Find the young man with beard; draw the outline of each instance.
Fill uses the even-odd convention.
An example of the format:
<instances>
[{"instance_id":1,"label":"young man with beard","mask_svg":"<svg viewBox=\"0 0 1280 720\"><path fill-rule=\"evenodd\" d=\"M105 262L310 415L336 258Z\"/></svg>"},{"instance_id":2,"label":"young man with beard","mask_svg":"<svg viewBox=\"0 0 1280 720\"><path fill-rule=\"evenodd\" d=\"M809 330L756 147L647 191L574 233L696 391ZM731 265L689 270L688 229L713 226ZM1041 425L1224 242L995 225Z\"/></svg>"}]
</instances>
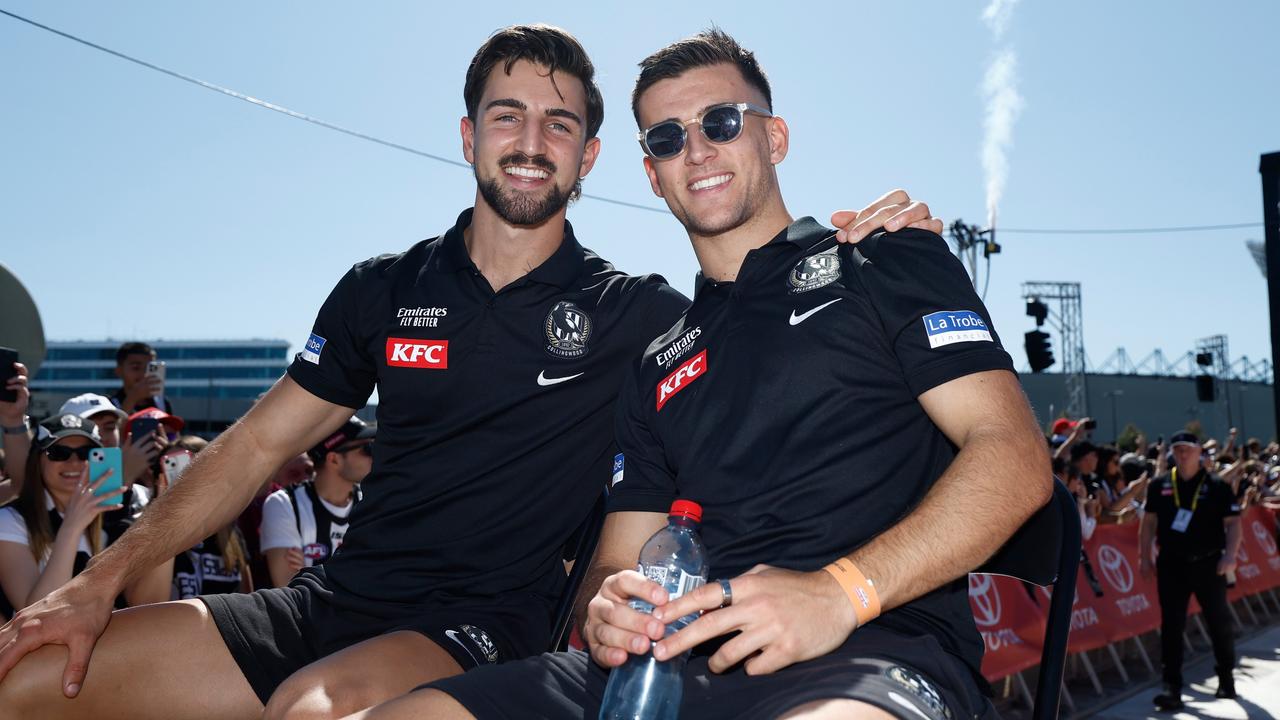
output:
<instances>
[{"instance_id":1,"label":"young man with beard","mask_svg":"<svg viewBox=\"0 0 1280 720\"><path fill-rule=\"evenodd\" d=\"M770 87L753 55L715 29L661 50L643 62L633 98L650 184L687 230L702 270L692 307L634 366L618 402L617 438L626 462L610 493L608 518L586 586L593 591L581 630L590 652L556 653L452 677L362 714L361 718L456 718L596 717L610 669L651 648L660 661L694 650L684 671L682 718L826 717L975 718L995 715L980 689L982 646L968 603L966 575L994 552L1050 495L1052 479L1046 446L1011 365L962 266L938 235L916 230L875 234L854 248L810 218L793 219L783 201L775 169L788 152L788 127L772 110ZM630 567L677 497L699 502L712 581L676 599ZM702 616L664 640L664 623L700 611ZM630 608L633 597L655 604L652 616Z\"/></svg>"},{"instance_id":2,"label":"young man with beard","mask_svg":"<svg viewBox=\"0 0 1280 720\"><path fill-rule=\"evenodd\" d=\"M499 31L480 48L467 73L461 134L464 157L475 166L477 201L444 236L358 264L340 280L319 313L312 335L284 378L240 421L198 456L178 486L164 495L128 534L71 583L21 614L0 631L0 717L184 718L331 717L373 705L426 681L541 651L548 645L551 608L565 581L560 550L610 478L615 449L611 420L625 370L688 304L656 276L628 277L580 245L565 218L567 202L597 159L602 105L590 61L576 40L557 28L520 26ZM168 603L109 615L109 600L127 580L204 538L235 516L271 472L287 459L329 437L377 387L380 399L372 475L340 550L322 566L304 569L286 588ZM867 222L939 224L899 193L858 216L847 212L850 239L859 239ZM133 688L138 667L149 668L145 684Z\"/></svg>"}]
</instances>

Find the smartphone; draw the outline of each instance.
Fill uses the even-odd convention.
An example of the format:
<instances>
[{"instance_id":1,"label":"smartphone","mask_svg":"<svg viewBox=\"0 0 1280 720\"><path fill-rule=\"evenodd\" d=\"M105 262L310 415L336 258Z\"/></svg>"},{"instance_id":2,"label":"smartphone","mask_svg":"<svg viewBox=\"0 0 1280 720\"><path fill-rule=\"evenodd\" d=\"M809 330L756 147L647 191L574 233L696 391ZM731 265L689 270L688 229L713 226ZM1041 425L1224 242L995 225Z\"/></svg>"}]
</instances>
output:
<instances>
[{"instance_id":1,"label":"smartphone","mask_svg":"<svg viewBox=\"0 0 1280 720\"><path fill-rule=\"evenodd\" d=\"M190 452L185 450L165 455L162 459L162 468L170 486L174 485L192 462L192 456Z\"/></svg>"},{"instance_id":2,"label":"smartphone","mask_svg":"<svg viewBox=\"0 0 1280 720\"><path fill-rule=\"evenodd\" d=\"M148 437L158 429L160 422L158 419L150 417L143 417L133 421L130 428L130 443L135 442L137 438Z\"/></svg>"},{"instance_id":3,"label":"smartphone","mask_svg":"<svg viewBox=\"0 0 1280 720\"><path fill-rule=\"evenodd\" d=\"M163 384L166 376L166 365L164 361L150 361L147 366L146 375L158 377Z\"/></svg>"},{"instance_id":4,"label":"smartphone","mask_svg":"<svg viewBox=\"0 0 1280 720\"><path fill-rule=\"evenodd\" d=\"M1090 419L1084 423L1084 428L1087 430L1092 430L1096 429L1097 425L1096 420Z\"/></svg>"},{"instance_id":5,"label":"smartphone","mask_svg":"<svg viewBox=\"0 0 1280 720\"><path fill-rule=\"evenodd\" d=\"M114 471L111 477L107 479L105 483L94 492L96 496L104 498L98 505L109 506L117 504L122 500L124 475L121 448L91 448L89 458L89 476L90 484L94 482L108 470Z\"/></svg>"},{"instance_id":6,"label":"smartphone","mask_svg":"<svg viewBox=\"0 0 1280 720\"><path fill-rule=\"evenodd\" d=\"M19 359L18 352L14 349L0 346L0 402L17 402L17 391L4 388L9 381L18 375L14 365Z\"/></svg>"}]
</instances>

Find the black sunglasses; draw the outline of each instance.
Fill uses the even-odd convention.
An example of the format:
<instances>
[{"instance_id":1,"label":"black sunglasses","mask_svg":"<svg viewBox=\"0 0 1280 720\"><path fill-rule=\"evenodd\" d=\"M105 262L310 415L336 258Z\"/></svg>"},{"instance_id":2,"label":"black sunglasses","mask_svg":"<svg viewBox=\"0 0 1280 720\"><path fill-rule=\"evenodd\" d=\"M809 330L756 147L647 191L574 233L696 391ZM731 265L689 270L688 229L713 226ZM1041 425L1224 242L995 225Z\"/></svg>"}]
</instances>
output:
<instances>
[{"instance_id":1,"label":"black sunglasses","mask_svg":"<svg viewBox=\"0 0 1280 720\"><path fill-rule=\"evenodd\" d=\"M674 120L665 120L639 132L637 136L644 151L653 158L659 160L674 158L683 152L687 144L687 125L696 123L707 140L715 144L729 143L740 136L744 123L743 112L750 112L766 117L774 116L768 109L746 102L715 105L704 110L700 116L685 122Z\"/></svg>"},{"instance_id":2,"label":"black sunglasses","mask_svg":"<svg viewBox=\"0 0 1280 720\"><path fill-rule=\"evenodd\" d=\"M49 460L56 462L64 462L69 460L73 456L77 457L82 461L88 461L90 453L93 447L88 445L74 448L68 446L55 444L45 449L45 454Z\"/></svg>"}]
</instances>

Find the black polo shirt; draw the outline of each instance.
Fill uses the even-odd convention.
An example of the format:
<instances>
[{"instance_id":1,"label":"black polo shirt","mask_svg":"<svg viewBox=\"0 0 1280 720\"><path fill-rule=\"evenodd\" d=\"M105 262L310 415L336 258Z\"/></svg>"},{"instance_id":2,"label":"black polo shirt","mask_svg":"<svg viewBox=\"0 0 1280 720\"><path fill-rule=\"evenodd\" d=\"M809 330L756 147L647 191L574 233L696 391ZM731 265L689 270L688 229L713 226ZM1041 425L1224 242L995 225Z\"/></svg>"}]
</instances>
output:
<instances>
[{"instance_id":1,"label":"black polo shirt","mask_svg":"<svg viewBox=\"0 0 1280 720\"><path fill-rule=\"evenodd\" d=\"M1201 468L1195 476L1189 479L1180 476L1174 467L1169 473L1158 476L1149 487L1144 508L1157 518L1157 541L1160 551L1159 560L1182 562L1223 552L1226 544L1225 519L1240 515L1240 507L1228 483ZM1172 527L1179 508L1191 510L1192 514L1185 532L1175 531ZM1177 495L1174 491L1174 477L1177 476Z\"/></svg>"},{"instance_id":2,"label":"black polo shirt","mask_svg":"<svg viewBox=\"0 0 1280 720\"><path fill-rule=\"evenodd\" d=\"M815 570L852 551L898 521L916 505L953 460L955 449L922 409L916 397L933 387L975 372L1013 367L961 265L937 234L913 230L872 235L856 247L836 244L831 231L806 217L746 256L735 283L702 282L685 317L647 349L640 371L631 377L620 402L617 432L626 467L610 498L610 511L665 511L674 497L690 498L704 506L702 531L714 577L732 577L760 562L803 571ZM875 622L910 634L931 634L978 673L983 646L973 622L964 579L881 615Z\"/></svg>"},{"instance_id":3,"label":"black polo shirt","mask_svg":"<svg viewBox=\"0 0 1280 720\"><path fill-rule=\"evenodd\" d=\"M342 546L324 566L331 589L368 601L435 604L517 592L556 593L563 580L561 546L584 518L609 477L616 452L612 424L616 398L626 372L651 340L676 321L689 302L657 276L627 276L578 243L567 221L563 243L548 260L496 294L468 256L462 237L472 217L468 209L444 236L419 243L400 255L381 256L355 265L339 282L319 312L310 340L287 371L294 380L319 398L352 408L362 408L376 384L379 395L373 465Z\"/></svg>"}]
</instances>

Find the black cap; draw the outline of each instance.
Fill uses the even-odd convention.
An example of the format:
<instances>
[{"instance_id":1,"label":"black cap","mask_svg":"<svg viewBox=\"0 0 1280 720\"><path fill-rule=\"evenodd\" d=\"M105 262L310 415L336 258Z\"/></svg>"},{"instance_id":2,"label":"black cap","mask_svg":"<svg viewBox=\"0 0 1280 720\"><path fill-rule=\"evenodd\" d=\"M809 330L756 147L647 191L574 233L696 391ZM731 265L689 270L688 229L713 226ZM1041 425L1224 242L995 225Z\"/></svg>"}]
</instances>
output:
<instances>
[{"instance_id":1,"label":"black cap","mask_svg":"<svg viewBox=\"0 0 1280 720\"><path fill-rule=\"evenodd\" d=\"M334 451L346 444L356 440L373 439L376 434L376 428L365 423L356 417L352 417L333 433L308 451L313 461L318 463L323 461L328 452Z\"/></svg>"},{"instance_id":2,"label":"black cap","mask_svg":"<svg viewBox=\"0 0 1280 720\"><path fill-rule=\"evenodd\" d=\"M1170 440L1170 447L1181 445L1188 445L1198 447L1202 445L1199 439L1194 433L1183 431L1173 434Z\"/></svg>"},{"instance_id":3,"label":"black cap","mask_svg":"<svg viewBox=\"0 0 1280 720\"><path fill-rule=\"evenodd\" d=\"M102 447L99 431L95 423L74 413L66 413L53 416L43 421L37 426L36 443L40 450L46 449L59 440L70 437L82 437L88 439L97 447Z\"/></svg>"}]
</instances>

